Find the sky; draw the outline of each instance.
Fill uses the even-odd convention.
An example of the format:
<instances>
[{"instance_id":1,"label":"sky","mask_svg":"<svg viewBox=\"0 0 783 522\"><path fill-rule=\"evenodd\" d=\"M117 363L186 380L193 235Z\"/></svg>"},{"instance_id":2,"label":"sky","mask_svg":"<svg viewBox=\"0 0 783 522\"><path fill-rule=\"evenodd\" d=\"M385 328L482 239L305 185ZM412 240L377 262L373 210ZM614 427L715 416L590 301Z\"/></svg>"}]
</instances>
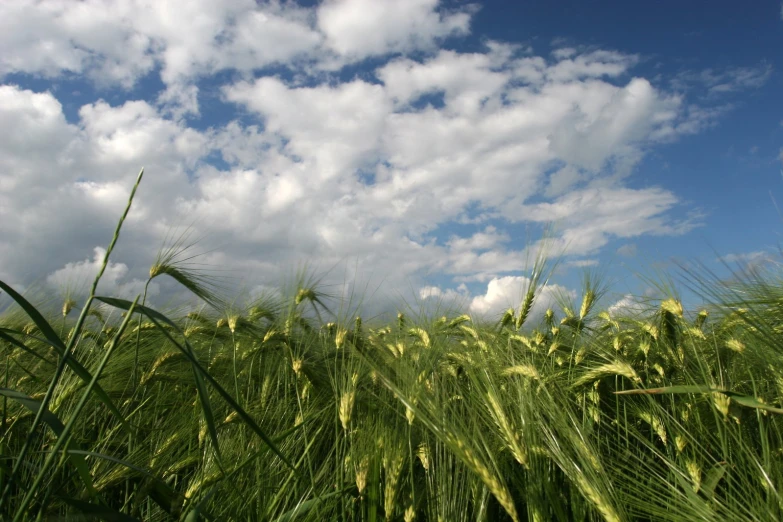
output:
<instances>
[{"instance_id":1,"label":"sky","mask_svg":"<svg viewBox=\"0 0 783 522\"><path fill-rule=\"evenodd\" d=\"M6 0L0 3L0 279L21 291L80 292L97 270L140 168L146 172L99 290L130 298L141 292L156 254L183 232L200 241L192 248L200 268L220 279L227 293L249 298L274 289L303 269L317 276L323 290L336 296L359 296L370 314L407 303L460 302L470 313L492 315L518 304L537 253L545 251L559 261L538 305L539 313L559 295L577 300L585 270L598 274L611 284L605 305L623 309L654 289L640 275L697 260L718 270L722 261L741 265L765 262L778 252L783 196L783 6L777 1L583 1L342 0L292 1ZM152 302L164 303L179 291L161 277L149 286Z\"/></svg>"}]
</instances>

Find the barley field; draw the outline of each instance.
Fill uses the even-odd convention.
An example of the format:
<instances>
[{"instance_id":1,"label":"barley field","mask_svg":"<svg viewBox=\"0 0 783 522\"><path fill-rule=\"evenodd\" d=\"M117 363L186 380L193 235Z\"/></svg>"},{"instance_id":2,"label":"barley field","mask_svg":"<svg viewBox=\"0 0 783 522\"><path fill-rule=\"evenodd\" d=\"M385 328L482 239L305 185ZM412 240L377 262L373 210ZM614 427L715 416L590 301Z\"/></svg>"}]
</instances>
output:
<instances>
[{"instance_id":1,"label":"barley field","mask_svg":"<svg viewBox=\"0 0 783 522\"><path fill-rule=\"evenodd\" d=\"M538 323L529 314L548 270L545 258L536 263L525 300L492 323L452 310L421 316L403 312L387 325L328 309L319 288L302 279L281 292L238 308L219 295L208 279L180 264L176 244L153 261L148 278L171 277L199 298L203 307L185 314L148 308L143 294L133 301L96 295L97 279L85 301L66 299L56 311L34 304L1 281L0 289L12 303L0 316L2 415L0 419L0 512L2 520L425 521L774 521L782 518L781 482L783 478L783 284L774 267L738 273L728 281L701 270L682 271L680 282L712 303L702 309L685 310L675 291L635 315L613 315L595 306L604 290L598 280L586 278L580 301L547 311ZM121 219L103 265L120 237Z\"/></svg>"}]
</instances>

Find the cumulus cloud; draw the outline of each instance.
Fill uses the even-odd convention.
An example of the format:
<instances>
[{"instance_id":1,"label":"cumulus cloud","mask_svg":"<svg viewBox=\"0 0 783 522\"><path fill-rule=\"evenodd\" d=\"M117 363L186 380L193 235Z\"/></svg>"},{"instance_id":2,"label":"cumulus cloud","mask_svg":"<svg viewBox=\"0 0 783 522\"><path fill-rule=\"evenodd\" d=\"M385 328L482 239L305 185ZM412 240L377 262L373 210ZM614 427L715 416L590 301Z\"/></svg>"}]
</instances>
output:
<instances>
[{"instance_id":1,"label":"cumulus cloud","mask_svg":"<svg viewBox=\"0 0 783 522\"><path fill-rule=\"evenodd\" d=\"M498 278L494 278L488 282L485 293L472 298L469 305L470 311L488 318L499 318L506 309L513 308L518 311L528 289L530 279L523 276L506 276ZM558 308L559 299L573 300L576 296L576 292L556 284L550 284L542 287L538 290L528 321L533 323L541 319L548 308Z\"/></svg>"},{"instance_id":2,"label":"cumulus cloud","mask_svg":"<svg viewBox=\"0 0 783 522\"><path fill-rule=\"evenodd\" d=\"M132 19L135 10L131 2L79 2L57 1L44 2L24 1L13 1L0 4L0 47L6 50L0 58L0 75L14 72L38 74L53 78L63 73L88 74L98 81L130 86L141 76L151 71L156 63L149 51L155 44L150 35L138 32L127 20Z\"/></svg>"},{"instance_id":3,"label":"cumulus cloud","mask_svg":"<svg viewBox=\"0 0 783 522\"><path fill-rule=\"evenodd\" d=\"M544 203L523 207L520 213L521 219L544 222L552 221L561 222L564 229L560 239L563 248L573 254L588 254L596 251L608 243L611 237L630 238L644 234L659 235L677 235L684 234L698 225L698 221L688 219L680 221L670 221L663 216L678 203L677 197L670 192L656 188L634 190L609 188L589 188L572 192L559 198L552 203Z\"/></svg>"},{"instance_id":4,"label":"cumulus cloud","mask_svg":"<svg viewBox=\"0 0 783 522\"><path fill-rule=\"evenodd\" d=\"M160 64L162 81L172 84L196 74L208 74L224 69L250 70L290 59L315 47L322 37L307 24L307 13L294 4L264 3L260 5L248 0L233 0L222 2L199 0L183 4L167 2L148 3L141 0L89 0L85 2L17 0L0 5L0 44L6 51L0 59L0 74L15 72L38 74L53 77L63 73L85 74L99 82L129 87Z\"/></svg>"},{"instance_id":5,"label":"cumulus cloud","mask_svg":"<svg viewBox=\"0 0 783 522\"><path fill-rule=\"evenodd\" d=\"M86 295L92 282L106 259L106 249L99 247L94 247L92 259L86 259L76 262L70 262L48 275L46 281L52 287L73 292L73 295ZM97 288L97 293L132 299L144 292L145 280L127 278L129 270L126 264L109 260ZM154 281L149 285L147 295L153 297L159 293L159 285Z\"/></svg>"},{"instance_id":6,"label":"cumulus cloud","mask_svg":"<svg viewBox=\"0 0 783 522\"><path fill-rule=\"evenodd\" d=\"M437 10L440 0L327 0L319 6L317 12L318 26L325 36L328 47L341 55L357 59L370 56L409 51L424 48L432 48L437 41L452 35L463 35L468 34L471 9L448 13Z\"/></svg>"},{"instance_id":7,"label":"cumulus cloud","mask_svg":"<svg viewBox=\"0 0 783 522\"><path fill-rule=\"evenodd\" d=\"M459 306L463 304L466 299L469 298L469 293L466 286L463 284L455 289L451 288L444 290L437 286L427 285L420 288L418 294L421 300L433 299L441 303L451 304Z\"/></svg>"},{"instance_id":8,"label":"cumulus cloud","mask_svg":"<svg viewBox=\"0 0 783 522\"><path fill-rule=\"evenodd\" d=\"M650 307L638 298L632 295L625 295L625 296L608 307L607 311L611 317L615 318L620 317L635 317L647 313Z\"/></svg>"},{"instance_id":9,"label":"cumulus cloud","mask_svg":"<svg viewBox=\"0 0 783 522\"><path fill-rule=\"evenodd\" d=\"M318 169L310 175L324 180L346 172L353 172L364 163L376 158L386 118L391 110L387 96L382 86L356 80L334 87L326 85L311 87L291 88L277 78L265 77L252 82L243 82L227 87L224 91L228 100L242 105L264 118L267 133L284 138L288 142L284 151L288 156L314 160Z\"/></svg>"},{"instance_id":10,"label":"cumulus cloud","mask_svg":"<svg viewBox=\"0 0 783 522\"><path fill-rule=\"evenodd\" d=\"M555 251L566 251L572 266L586 263L613 238L683 234L699 224L698 219L674 219L671 214L683 205L675 193L662 187L627 187L625 181L651 148L701 129L720 116L719 108L697 106L632 71L641 58L613 50L562 49L540 56L519 45L487 40L484 47L467 53L438 48L444 40L468 35L474 7L449 11L435 0L325 2L309 9L291 2L193 1L184 6L126 0L72 2L19 0L0 4L0 73L52 79L49 91L0 84L0 218L0 276L23 284L49 273L56 280L94 268L93 248L107 243L140 166L147 170L113 261L114 289L128 292L148 268L162 237L173 227L194 222L213 263L253 285L273 286L284 268L307 260L317 269L357 265L367 286L392 295L400 288L427 288L426 277L436 274L457 283L486 282L487 293L471 297L471 309L487 314L516 300L515 288L525 281L510 274L526 268L530 250L514 240L519 224L560 223ZM54 86L76 79L104 89L85 102ZM733 71L736 88L753 87L760 75ZM362 62L363 70L343 76L329 72ZM430 286L420 298L453 295ZM337 268L325 282L340 281Z\"/></svg>"}]
</instances>

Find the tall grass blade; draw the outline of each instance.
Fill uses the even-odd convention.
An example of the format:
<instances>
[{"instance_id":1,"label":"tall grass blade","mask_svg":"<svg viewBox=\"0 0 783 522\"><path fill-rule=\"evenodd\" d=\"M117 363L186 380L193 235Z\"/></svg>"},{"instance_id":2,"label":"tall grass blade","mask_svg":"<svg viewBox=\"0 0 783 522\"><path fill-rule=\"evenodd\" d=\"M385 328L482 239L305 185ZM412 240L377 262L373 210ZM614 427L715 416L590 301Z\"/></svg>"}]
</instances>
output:
<instances>
[{"instance_id":1,"label":"tall grass blade","mask_svg":"<svg viewBox=\"0 0 783 522\"><path fill-rule=\"evenodd\" d=\"M0 280L0 288L8 294L26 313L53 347L55 347L62 356L65 351L66 347L55 331L38 310L22 296L4 282Z\"/></svg>"},{"instance_id":2,"label":"tall grass blade","mask_svg":"<svg viewBox=\"0 0 783 522\"><path fill-rule=\"evenodd\" d=\"M616 395L651 395L674 394L694 394L717 393L725 395L740 405L779 414L783 414L783 409L768 405L761 402L756 398L727 390L715 387L700 385L679 385L659 388L626 390L612 392Z\"/></svg>"}]
</instances>

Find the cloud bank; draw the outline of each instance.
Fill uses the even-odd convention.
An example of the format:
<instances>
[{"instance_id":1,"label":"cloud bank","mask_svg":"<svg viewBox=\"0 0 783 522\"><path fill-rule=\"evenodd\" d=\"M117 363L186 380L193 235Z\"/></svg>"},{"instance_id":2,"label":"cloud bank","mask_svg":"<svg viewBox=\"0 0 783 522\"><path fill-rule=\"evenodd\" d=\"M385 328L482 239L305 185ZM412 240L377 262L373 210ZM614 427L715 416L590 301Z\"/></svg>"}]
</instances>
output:
<instances>
[{"instance_id":1,"label":"cloud bank","mask_svg":"<svg viewBox=\"0 0 783 522\"><path fill-rule=\"evenodd\" d=\"M434 0L325 1L315 7L249 0L169 2L51 0L44 2L18 0L0 3L0 122L0 279L23 286L42 278L56 284L66 272L80 272L107 242L140 166L147 172L120 242L112 279L114 287L128 292L143 278L163 237L174 227L193 223L211 254L206 260L237 275L236 284L273 285L291 267L307 260L316 270L348 265L356 271L333 270L326 281L358 280L386 296L400 296L402 289L469 294L471 310L491 311L512 293L531 254L515 234L519 227L558 223L554 249L583 267L613 239L685 234L701 223L672 191L659 186L633 187L627 182L648 151L713 125L721 111L689 102L681 87L668 89L634 72L640 57L613 50L561 48L540 53L514 43L486 40L480 50L458 51L448 45L470 35L476 4L448 10ZM699 76L716 95L764 83L766 73L748 69ZM46 80L48 88L25 87L28 79ZM76 86L91 94L83 101Z\"/></svg>"}]
</instances>

